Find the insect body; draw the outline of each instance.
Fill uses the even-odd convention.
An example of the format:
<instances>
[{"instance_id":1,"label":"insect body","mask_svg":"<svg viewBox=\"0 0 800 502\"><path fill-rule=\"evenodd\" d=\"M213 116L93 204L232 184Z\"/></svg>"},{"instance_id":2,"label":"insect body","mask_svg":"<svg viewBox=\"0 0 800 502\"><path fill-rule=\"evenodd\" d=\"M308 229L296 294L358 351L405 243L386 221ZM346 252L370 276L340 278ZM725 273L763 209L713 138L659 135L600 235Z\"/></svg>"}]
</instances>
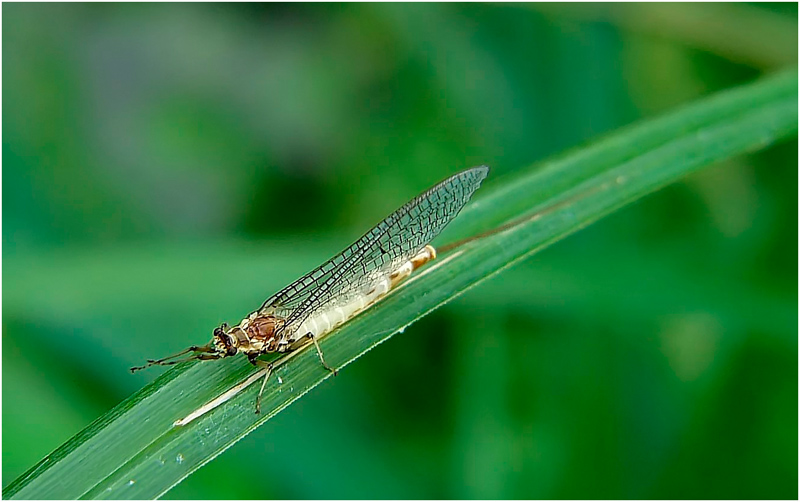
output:
<instances>
[{"instance_id":1,"label":"insect body","mask_svg":"<svg viewBox=\"0 0 800 502\"><path fill-rule=\"evenodd\" d=\"M232 328L224 324L214 330L212 342L204 346L194 346L164 359L150 360L145 366L130 368L134 371L155 365L169 365L190 360L212 360L244 353L252 364L267 368L259 399L273 366L258 359L260 355L270 353L292 353L313 342L323 366L336 373L325 361L318 340L381 299L419 267L436 257L436 252L429 242L456 216L488 174L489 168L481 165L453 175L411 200L386 218L343 251L277 293Z\"/></svg>"},{"instance_id":2,"label":"insect body","mask_svg":"<svg viewBox=\"0 0 800 502\"><path fill-rule=\"evenodd\" d=\"M427 244L419 253L390 273L380 278L366 291L352 295L348 300L330 304L308 316L296 329L286 329L286 319L276 316L270 306L253 312L238 324L230 328L225 324L215 329L212 343L214 352L201 352L197 359L214 359L243 353L256 365L258 355L275 352L283 353L290 352L308 344L309 341L315 341L351 319L386 295L415 270L436 257L436 250ZM206 349L198 347L195 351Z\"/></svg>"}]
</instances>

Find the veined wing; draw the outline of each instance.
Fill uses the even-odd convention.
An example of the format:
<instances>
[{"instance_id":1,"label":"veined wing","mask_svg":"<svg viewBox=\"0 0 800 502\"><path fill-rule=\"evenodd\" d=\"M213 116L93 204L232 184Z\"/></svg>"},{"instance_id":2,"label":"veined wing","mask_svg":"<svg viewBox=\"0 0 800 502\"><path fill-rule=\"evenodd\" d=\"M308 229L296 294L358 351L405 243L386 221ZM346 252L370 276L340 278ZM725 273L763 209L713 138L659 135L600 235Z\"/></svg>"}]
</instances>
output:
<instances>
[{"instance_id":1,"label":"veined wing","mask_svg":"<svg viewBox=\"0 0 800 502\"><path fill-rule=\"evenodd\" d=\"M285 319L282 328L288 334L301 325L311 313L348 301L354 295L361 294L378 279L392 271L417 254L456 216L488 174L489 167L481 166L463 171L443 181L411 200L379 223L346 249L277 293L265 302L260 310Z\"/></svg>"}]
</instances>

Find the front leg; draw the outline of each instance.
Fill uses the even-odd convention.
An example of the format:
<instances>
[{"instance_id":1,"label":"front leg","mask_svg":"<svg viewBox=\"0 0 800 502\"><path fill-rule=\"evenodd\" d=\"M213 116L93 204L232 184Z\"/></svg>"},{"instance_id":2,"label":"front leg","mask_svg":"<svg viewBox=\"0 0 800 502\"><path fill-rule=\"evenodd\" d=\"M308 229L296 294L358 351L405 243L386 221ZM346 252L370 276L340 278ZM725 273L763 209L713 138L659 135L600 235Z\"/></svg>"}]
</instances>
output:
<instances>
[{"instance_id":1,"label":"front leg","mask_svg":"<svg viewBox=\"0 0 800 502\"><path fill-rule=\"evenodd\" d=\"M252 354L248 354L248 361L255 366L265 368L266 372L262 385L257 396L256 403L256 408L255 413L258 414L260 413L260 408L262 395L265 389L266 384L273 370L273 363L268 363L264 361L258 359L259 354L254 354L250 353Z\"/></svg>"}]
</instances>

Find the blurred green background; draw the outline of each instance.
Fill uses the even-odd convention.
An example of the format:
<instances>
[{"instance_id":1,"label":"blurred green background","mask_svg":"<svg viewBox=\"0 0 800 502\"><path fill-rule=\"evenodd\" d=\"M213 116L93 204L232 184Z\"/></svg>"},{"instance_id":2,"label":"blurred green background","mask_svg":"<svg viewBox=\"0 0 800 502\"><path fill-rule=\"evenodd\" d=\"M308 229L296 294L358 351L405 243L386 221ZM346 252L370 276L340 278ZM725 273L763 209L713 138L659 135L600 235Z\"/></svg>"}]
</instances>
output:
<instances>
[{"instance_id":1,"label":"blurred green background","mask_svg":"<svg viewBox=\"0 0 800 502\"><path fill-rule=\"evenodd\" d=\"M797 62L797 5L693 4L561 5L5 4L3 9L3 323L2 472L4 485L162 371L129 374L127 367L208 340L215 325L240 319L276 290L335 253L416 193L457 170L486 162L494 168L488 182L627 124ZM797 140L713 167L641 201L518 265L427 317L325 383L168 493L172 498L798 498Z\"/></svg>"}]
</instances>

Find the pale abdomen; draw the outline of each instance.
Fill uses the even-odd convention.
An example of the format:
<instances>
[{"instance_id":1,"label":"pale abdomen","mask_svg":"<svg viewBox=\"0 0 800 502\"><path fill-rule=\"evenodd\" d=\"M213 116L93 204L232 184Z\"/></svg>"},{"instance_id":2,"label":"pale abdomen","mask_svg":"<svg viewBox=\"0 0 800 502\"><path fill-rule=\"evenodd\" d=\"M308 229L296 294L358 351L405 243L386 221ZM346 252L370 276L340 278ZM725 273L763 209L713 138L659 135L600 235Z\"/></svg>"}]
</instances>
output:
<instances>
[{"instance_id":1,"label":"pale abdomen","mask_svg":"<svg viewBox=\"0 0 800 502\"><path fill-rule=\"evenodd\" d=\"M294 330L289 340L290 344L300 340L310 334L318 339L327 334L351 319L386 295L407 277L416 269L436 257L435 249L428 244L422 251L392 272L380 278L364 293L354 297L346 303L314 313L302 323L298 329Z\"/></svg>"}]
</instances>

